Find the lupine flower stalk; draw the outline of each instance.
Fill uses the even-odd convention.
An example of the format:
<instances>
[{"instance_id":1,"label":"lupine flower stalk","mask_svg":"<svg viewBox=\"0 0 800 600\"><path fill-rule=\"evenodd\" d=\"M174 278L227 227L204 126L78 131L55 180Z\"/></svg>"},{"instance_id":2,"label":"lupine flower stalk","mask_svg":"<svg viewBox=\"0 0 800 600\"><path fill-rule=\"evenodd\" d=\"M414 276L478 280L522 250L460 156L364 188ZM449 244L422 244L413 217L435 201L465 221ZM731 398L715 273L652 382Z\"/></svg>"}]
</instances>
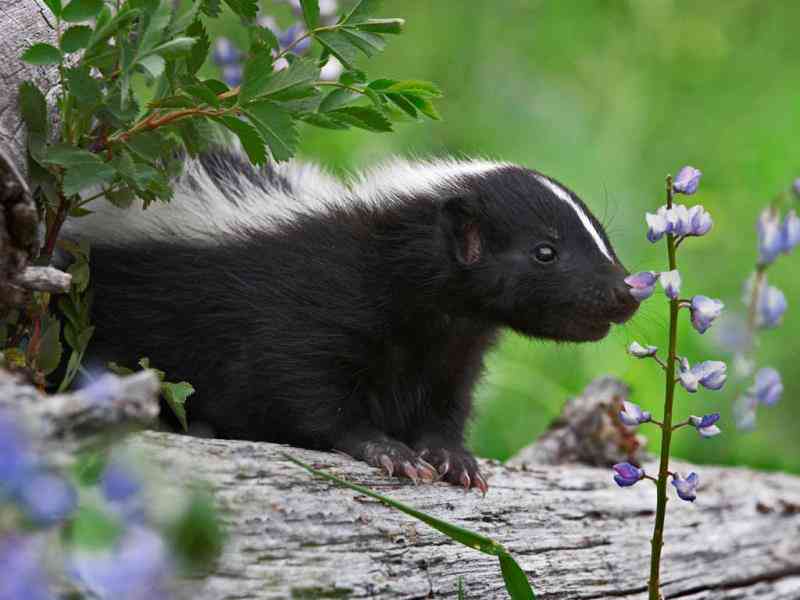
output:
<instances>
[{"instance_id":1,"label":"lupine flower stalk","mask_svg":"<svg viewBox=\"0 0 800 600\"><path fill-rule=\"evenodd\" d=\"M693 167L683 167L673 182L671 176L666 179L666 204L646 217L648 240L653 243L666 238L668 269L662 272L644 271L625 278L632 296L641 301L651 297L659 281L668 300L670 318L667 357L663 360L658 357L658 347L632 342L627 350L631 356L641 359L652 358L665 371L665 390L663 420L658 421L636 404L625 401L619 414L619 421L630 428L649 423L661 428L661 452L657 477L650 476L639 466L628 463L614 464L614 481L621 487L628 487L646 479L655 483L657 491L656 515L651 545L651 569L648 587L650 600L660 600L660 564L665 525L668 483L672 484L680 500L692 502L696 499L700 478L694 471L684 477L669 470L669 457L673 431L691 425L702 438L710 438L722 433L717 424L720 417L719 412L701 416L690 415L686 420L673 425L673 414L676 386L678 382L687 392L695 393L701 388L718 391L727 380L727 365L721 361L707 360L691 364L688 358L677 355L678 320L681 309L689 310L692 327L700 334L705 333L725 308L721 301L702 295L695 295L689 300L681 299L682 278L677 263L677 249L686 238L703 236L712 228L713 222L708 212L699 204L690 208L673 202L674 194L696 194L702 173ZM759 392L761 396L774 395L777 389L774 377L768 373L763 376ZM791 221L786 231L797 226ZM789 239L789 234L780 239Z\"/></svg>"}]
</instances>

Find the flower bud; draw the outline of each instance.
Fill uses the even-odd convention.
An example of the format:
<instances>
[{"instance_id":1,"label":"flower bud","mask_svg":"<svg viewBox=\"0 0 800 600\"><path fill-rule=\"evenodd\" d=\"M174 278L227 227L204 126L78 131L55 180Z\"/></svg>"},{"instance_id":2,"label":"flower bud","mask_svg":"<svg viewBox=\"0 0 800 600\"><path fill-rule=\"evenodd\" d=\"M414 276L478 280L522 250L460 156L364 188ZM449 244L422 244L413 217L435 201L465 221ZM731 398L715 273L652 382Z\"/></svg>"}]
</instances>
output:
<instances>
[{"instance_id":1,"label":"flower bud","mask_svg":"<svg viewBox=\"0 0 800 600\"><path fill-rule=\"evenodd\" d=\"M675 487L678 495L682 500L693 502L696 498L696 489L699 483L699 478L697 474L692 472L683 480L678 473L673 474L672 483Z\"/></svg>"},{"instance_id":2,"label":"flower bud","mask_svg":"<svg viewBox=\"0 0 800 600\"><path fill-rule=\"evenodd\" d=\"M650 242L654 243L661 239L665 233L670 233L670 225L666 217L667 213L666 207L660 207L656 214L646 213L645 216L648 227L647 237Z\"/></svg>"},{"instance_id":3,"label":"flower bud","mask_svg":"<svg viewBox=\"0 0 800 600\"><path fill-rule=\"evenodd\" d=\"M689 417L689 423L696 428L699 434L704 437L712 437L717 435L722 432L715 424L720 418L720 413L713 413L699 417L693 415Z\"/></svg>"},{"instance_id":4,"label":"flower bud","mask_svg":"<svg viewBox=\"0 0 800 600\"><path fill-rule=\"evenodd\" d=\"M623 281L631 287L630 292L633 297L640 302L648 298L653 294L656 282L658 277L656 273L652 271L643 271L626 277Z\"/></svg>"},{"instance_id":5,"label":"flower bud","mask_svg":"<svg viewBox=\"0 0 800 600\"><path fill-rule=\"evenodd\" d=\"M688 235L697 236L703 236L712 228L713 222L709 213L701 205L696 205L689 209L689 223L690 223Z\"/></svg>"},{"instance_id":6,"label":"flower bud","mask_svg":"<svg viewBox=\"0 0 800 600\"><path fill-rule=\"evenodd\" d=\"M676 193L680 193L688 195L694 194L698 188L702 172L695 168L690 166L682 167L673 181L673 191Z\"/></svg>"},{"instance_id":7,"label":"flower bud","mask_svg":"<svg viewBox=\"0 0 800 600\"><path fill-rule=\"evenodd\" d=\"M791 252L800 242L800 219L794 209L792 209L787 214L784 219L781 229L782 243L782 251L787 254Z\"/></svg>"},{"instance_id":8,"label":"flower bud","mask_svg":"<svg viewBox=\"0 0 800 600\"><path fill-rule=\"evenodd\" d=\"M651 413L647 411L643 411L637 404L626 401L623 401L623 409L619 414L620 421L625 425L633 427L651 420Z\"/></svg>"},{"instance_id":9,"label":"flower bud","mask_svg":"<svg viewBox=\"0 0 800 600\"><path fill-rule=\"evenodd\" d=\"M645 474L644 470L630 463L625 462L616 464L612 467L615 473L614 478L615 482L621 487L625 487L632 486L643 478Z\"/></svg>"},{"instance_id":10,"label":"flower bud","mask_svg":"<svg viewBox=\"0 0 800 600\"><path fill-rule=\"evenodd\" d=\"M680 293L681 281L680 274L678 270L669 271L660 273L659 278L666 295L671 299L677 299Z\"/></svg>"},{"instance_id":11,"label":"flower bud","mask_svg":"<svg viewBox=\"0 0 800 600\"><path fill-rule=\"evenodd\" d=\"M639 358L643 358L655 356L657 352L658 348L655 346L647 345L649 346L644 346L639 343L635 341L629 345L628 349L628 353L632 356Z\"/></svg>"},{"instance_id":12,"label":"flower bud","mask_svg":"<svg viewBox=\"0 0 800 600\"><path fill-rule=\"evenodd\" d=\"M708 330L715 319L719 317L725 305L721 301L701 295L697 295L692 298L691 305L691 321L694 328L701 334Z\"/></svg>"},{"instance_id":13,"label":"flower bud","mask_svg":"<svg viewBox=\"0 0 800 600\"><path fill-rule=\"evenodd\" d=\"M779 401L784 389L779 372L774 369L769 367L765 367L756 372L754 384L748 392L753 398L759 402L768 406L773 405Z\"/></svg>"},{"instance_id":14,"label":"flower bud","mask_svg":"<svg viewBox=\"0 0 800 600\"><path fill-rule=\"evenodd\" d=\"M781 290L773 286L768 286L764 285L757 300L756 327L767 329L776 327L781 324L783 315L788 306L785 296Z\"/></svg>"},{"instance_id":15,"label":"flower bud","mask_svg":"<svg viewBox=\"0 0 800 600\"><path fill-rule=\"evenodd\" d=\"M771 208L767 208L762 211L757 224L757 229L759 241L759 264L764 265L769 265L774 261L783 249L783 235L778 212Z\"/></svg>"},{"instance_id":16,"label":"flower bud","mask_svg":"<svg viewBox=\"0 0 800 600\"><path fill-rule=\"evenodd\" d=\"M672 226L672 230L671 233L676 236L682 236L690 233L690 217L689 212L686 206L682 204L675 204L671 210L671 214L668 218Z\"/></svg>"}]
</instances>

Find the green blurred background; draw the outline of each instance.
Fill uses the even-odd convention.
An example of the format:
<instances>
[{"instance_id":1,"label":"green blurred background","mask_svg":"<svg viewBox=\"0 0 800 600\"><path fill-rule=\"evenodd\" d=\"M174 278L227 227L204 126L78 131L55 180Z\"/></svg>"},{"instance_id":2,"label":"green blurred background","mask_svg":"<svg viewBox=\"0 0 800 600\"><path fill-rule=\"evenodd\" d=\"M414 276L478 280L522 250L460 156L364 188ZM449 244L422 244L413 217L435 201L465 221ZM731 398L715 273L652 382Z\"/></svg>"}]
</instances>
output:
<instances>
[{"instance_id":1,"label":"green blurred background","mask_svg":"<svg viewBox=\"0 0 800 600\"><path fill-rule=\"evenodd\" d=\"M479 154L531 166L564 182L580 195L606 225L619 256L630 270L666 270L665 245L646 242L644 212L663 204L663 177L689 163L704 172L699 193L689 203L702 202L716 220L712 235L684 244L679 257L685 296L699 293L723 299L732 311L742 311L739 293L756 257L755 221L761 208L800 175L800 50L797 33L800 3L750 0L523 1L387 0L382 15L406 18L406 33L390 39L385 53L363 64L370 76L434 80L446 93L439 105L443 121L400 124L396 133L336 132L304 127L300 155L344 174L392 155ZM531 341L508 333L487 361L487 373L477 395L476 417L469 435L470 446L481 456L505 459L542 433L568 397L576 394L595 377L610 373L632 385L633 400L661 415L663 376L653 363L628 358L624 350L631 340L665 346L667 303L659 292L630 324L618 328L603 342L590 345L560 345ZM676 436L675 454L699 463L724 463L800 472L800 437L796 429L800 375L796 368L800 313L793 300L800 296L799 251L773 265L768 279L784 291L790 304L783 327L763 333L757 355L759 365L772 365L782 372L786 389L780 405L759 410L757 430L747 434L734 430L731 404L742 387L730 382L722 392L679 393L677 416L721 411L723 435L705 441L689 430ZM692 360L731 359L715 346L714 328L701 337L682 320L678 348ZM238 38L232 19L208 22L211 33ZM293 20L285 6L263 0L264 13L277 15L284 26ZM655 430L643 430L657 451Z\"/></svg>"}]
</instances>

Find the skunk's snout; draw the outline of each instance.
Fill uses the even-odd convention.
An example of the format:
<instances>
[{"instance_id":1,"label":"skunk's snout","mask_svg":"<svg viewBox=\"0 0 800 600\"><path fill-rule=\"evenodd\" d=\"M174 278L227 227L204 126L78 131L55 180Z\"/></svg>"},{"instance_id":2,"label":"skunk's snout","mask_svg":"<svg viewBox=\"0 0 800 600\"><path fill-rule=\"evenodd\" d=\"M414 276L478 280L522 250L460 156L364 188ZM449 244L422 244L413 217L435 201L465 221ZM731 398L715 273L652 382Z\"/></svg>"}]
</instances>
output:
<instances>
[{"instance_id":1,"label":"skunk's snout","mask_svg":"<svg viewBox=\"0 0 800 600\"><path fill-rule=\"evenodd\" d=\"M620 268L614 283L611 286L610 293L614 309L614 313L611 318L612 322L619 324L624 323L630 319L636 312L639 306L639 302L631 293L631 288L624 280L628 273L624 269Z\"/></svg>"}]
</instances>

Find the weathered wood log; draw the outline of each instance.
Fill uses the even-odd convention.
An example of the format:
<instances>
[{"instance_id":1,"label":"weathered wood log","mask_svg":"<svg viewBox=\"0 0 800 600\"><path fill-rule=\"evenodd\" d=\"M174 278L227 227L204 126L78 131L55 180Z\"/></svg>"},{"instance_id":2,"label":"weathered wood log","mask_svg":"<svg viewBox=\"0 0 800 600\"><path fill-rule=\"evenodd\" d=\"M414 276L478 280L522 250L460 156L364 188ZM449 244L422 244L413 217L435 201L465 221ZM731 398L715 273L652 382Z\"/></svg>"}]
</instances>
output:
<instances>
[{"instance_id":1,"label":"weathered wood log","mask_svg":"<svg viewBox=\"0 0 800 600\"><path fill-rule=\"evenodd\" d=\"M615 486L608 469L576 465L508 467L482 460L482 469L490 477L490 490L486 497L441 483L417 486L386 477L376 469L336 454L303 450L272 444L192 438L148 431L131 437L129 444L151 456L158 466L176 475L176 483L183 484L199 478L212 485L229 537L216 567L206 578L189 581L179 589L181 597L197 599L244 598L454 598L461 577L469 599L506 598L497 560L453 542L435 530L373 500L310 475L284 459L283 452L449 521L488 535L507 547L531 578L540 599L645 598L656 491L647 481L625 491ZM702 483L695 503L671 502L668 515L663 569L664 598L797 600L800 596L800 478L741 469L677 464L679 471L698 470Z\"/></svg>"}]
</instances>

